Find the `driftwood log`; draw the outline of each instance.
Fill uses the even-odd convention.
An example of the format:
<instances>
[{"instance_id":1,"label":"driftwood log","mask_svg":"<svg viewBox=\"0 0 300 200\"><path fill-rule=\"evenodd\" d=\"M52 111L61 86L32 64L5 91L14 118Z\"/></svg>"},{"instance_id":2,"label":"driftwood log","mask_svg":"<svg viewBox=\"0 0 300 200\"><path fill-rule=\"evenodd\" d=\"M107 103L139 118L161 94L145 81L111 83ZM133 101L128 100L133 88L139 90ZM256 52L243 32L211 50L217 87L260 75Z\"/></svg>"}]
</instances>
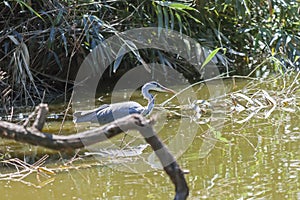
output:
<instances>
[{"instance_id":1,"label":"driftwood log","mask_svg":"<svg viewBox=\"0 0 300 200\"><path fill-rule=\"evenodd\" d=\"M131 115L118 120L98 128L71 135L64 136L62 135L57 135L41 132L45 122L48 109L47 104L40 104L36 110L36 119L31 127L27 127L28 121L27 121L22 125L18 125L0 120L0 137L39 146L41 146L59 151L72 150L85 147L85 146L94 144L108 139L128 130L138 130L155 152L164 167L164 169L169 176L175 186L175 190L176 194L174 199L179 200L186 199L189 193L189 190L184 175L184 173L180 168L175 159L158 137L152 125L153 121L145 119L145 118L139 115Z\"/></svg>"}]
</instances>

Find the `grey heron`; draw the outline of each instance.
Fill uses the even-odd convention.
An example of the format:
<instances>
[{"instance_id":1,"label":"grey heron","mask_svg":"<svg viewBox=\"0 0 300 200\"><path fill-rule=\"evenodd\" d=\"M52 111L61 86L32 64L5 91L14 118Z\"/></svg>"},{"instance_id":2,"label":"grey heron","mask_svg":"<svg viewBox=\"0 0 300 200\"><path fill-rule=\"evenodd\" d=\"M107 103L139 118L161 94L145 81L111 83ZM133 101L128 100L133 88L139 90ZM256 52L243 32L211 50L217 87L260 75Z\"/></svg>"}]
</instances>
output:
<instances>
[{"instance_id":1,"label":"grey heron","mask_svg":"<svg viewBox=\"0 0 300 200\"><path fill-rule=\"evenodd\" d=\"M144 116L149 115L152 111L154 107L154 96L148 92L151 90L162 92L176 93L173 90L169 89L154 81L145 84L142 88L142 94L144 98L148 100L148 104L145 107L136 102L132 101L123 102L110 104L105 104L97 108L92 110L82 111L78 111L73 114L74 118L74 123L85 122L90 122L94 123L105 124L134 113L141 114Z\"/></svg>"}]
</instances>

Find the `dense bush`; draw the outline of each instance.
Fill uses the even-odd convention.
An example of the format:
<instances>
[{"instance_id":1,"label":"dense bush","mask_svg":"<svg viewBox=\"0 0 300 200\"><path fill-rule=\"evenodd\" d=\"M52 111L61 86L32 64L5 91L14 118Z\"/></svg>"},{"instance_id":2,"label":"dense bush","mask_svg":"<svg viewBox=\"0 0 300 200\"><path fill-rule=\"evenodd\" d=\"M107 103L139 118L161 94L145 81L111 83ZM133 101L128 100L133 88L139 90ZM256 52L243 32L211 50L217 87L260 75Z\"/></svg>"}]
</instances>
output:
<instances>
[{"instance_id":1,"label":"dense bush","mask_svg":"<svg viewBox=\"0 0 300 200\"><path fill-rule=\"evenodd\" d=\"M102 42L105 38L131 28L155 26L176 30L192 37L201 43L207 53L216 48L221 48L215 61L226 67L230 64L232 70L239 73L246 73L257 67L267 66L282 72L288 67L299 68L300 25L299 12L299 1L293 0L276 0L272 1L250 0L232 0L172 1L114 1L80 0L75 1L61 0L8 0L0 2L0 74L6 74L0 78L0 86L2 98L2 104L8 107L15 104L31 105L41 100L45 96L48 101L71 90L72 82L83 59L93 48ZM161 61L168 60L172 63L176 62L183 73L185 66L180 60L175 60L165 52L154 52L147 58L149 62L156 60ZM132 56L128 62L136 62Z\"/></svg>"}]
</instances>

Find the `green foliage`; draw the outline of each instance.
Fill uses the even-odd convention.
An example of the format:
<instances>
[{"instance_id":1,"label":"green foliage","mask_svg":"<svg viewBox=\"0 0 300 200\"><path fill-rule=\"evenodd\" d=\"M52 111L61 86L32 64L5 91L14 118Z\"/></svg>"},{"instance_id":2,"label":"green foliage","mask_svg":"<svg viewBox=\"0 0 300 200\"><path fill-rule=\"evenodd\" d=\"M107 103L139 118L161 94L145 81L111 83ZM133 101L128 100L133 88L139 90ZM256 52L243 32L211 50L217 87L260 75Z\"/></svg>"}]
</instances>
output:
<instances>
[{"instance_id":1,"label":"green foliage","mask_svg":"<svg viewBox=\"0 0 300 200\"><path fill-rule=\"evenodd\" d=\"M84 56L93 48L104 40L103 32L114 31L114 28L103 21L99 16L93 14L108 11L106 6L92 1L79 4L75 2L69 2L56 0L52 1L36 1L14 0L8 0L0 3L2 21L1 19L0 26L2 31L0 33L0 43L2 48L0 53L1 69L9 75L11 79L6 79L10 88L9 101L11 105L16 104L31 105L42 100L43 92L48 97L56 98L56 93L61 94L64 92L57 88L67 84L72 77L76 75L76 68L69 70L74 63L78 68Z\"/></svg>"},{"instance_id":2,"label":"green foliage","mask_svg":"<svg viewBox=\"0 0 300 200\"><path fill-rule=\"evenodd\" d=\"M299 68L300 47L299 0L270 0L266 1L256 0L217 0L195 1L189 0L167 1L150 1L134 0L118 1L82 0L73 1L61 0L46 1L14 0L0 1L0 53L1 71L5 72L9 78L1 81L0 85L2 90L7 90L5 103L10 102L10 106L16 103L31 104L41 100L44 93L47 97L54 93L54 97L68 91L69 82L73 80L80 65L84 58L90 51L109 37L125 30L140 27L156 26L161 29L175 30L194 38L202 45L207 60L227 67L227 72L231 60L237 61L231 64L234 71L241 71L257 69L257 65L263 67L268 66L283 73L288 67ZM114 66L119 69L128 70L125 63L135 63L160 62L170 67L174 67L186 75L195 77L200 75L183 61L167 53L156 50L137 51L136 48L131 48L131 57L122 55ZM98 57L107 57L104 49ZM128 39L129 48L133 46ZM122 47L118 52L122 53ZM100 69L91 69L97 71Z\"/></svg>"},{"instance_id":3,"label":"green foliage","mask_svg":"<svg viewBox=\"0 0 300 200\"><path fill-rule=\"evenodd\" d=\"M216 55L220 50L222 48L217 48L211 52L207 57L202 64L201 68L205 67Z\"/></svg>"},{"instance_id":4,"label":"green foliage","mask_svg":"<svg viewBox=\"0 0 300 200\"><path fill-rule=\"evenodd\" d=\"M190 24L189 19L193 20L197 23L202 23L188 11L197 12L199 11L195 8L191 7L191 3L182 3L166 1L153 1L153 5L155 10L156 10L157 16L158 24L157 24L159 28L165 28L168 30L170 27L173 31L176 23L175 18L176 18L180 34L181 32L182 34L183 28L188 32L189 30L187 26Z\"/></svg>"},{"instance_id":5,"label":"green foliage","mask_svg":"<svg viewBox=\"0 0 300 200\"><path fill-rule=\"evenodd\" d=\"M183 33L198 39L203 46L212 49L222 48L227 49L227 56L237 61L234 69L238 71L240 66L250 70L265 60L272 61L267 64L273 67L274 71L278 69L278 60L285 69L289 67L295 68L299 68L300 45L299 24L300 19L299 14L300 1L292 0L262 1L256 0L246 0L242 1L236 0L217 0L215 1L180 1L180 3L169 1L153 1L157 16L158 27L178 30ZM220 59L216 61L225 65L228 60L223 56L215 56ZM267 59L270 57L276 58L276 62L271 59ZM207 56L211 52L208 50Z\"/></svg>"},{"instance_id":6,"label":"green foliage","mask_svg":"<svg viewBox=\"0 0 300 200\"><path fill-rule=\"evenodd\" d=\"M219 26L218 30L222 33L219 38L221 43L237 51L246 53L245 61L248 61L250 67L261 62L271 56L275 57L286 67L299 68L300 63L296 61L300 54L299 46L300 44L300 37L299 33L300 29L299 23L300 19L299 14L299 1L291 0L262 1L254 0L240 1L232 0L226 1L218 1L208 3L205 10L208 12L212 22L217 16L219 20L214 20L218 22Z\"/></svg>"}]
</instances>

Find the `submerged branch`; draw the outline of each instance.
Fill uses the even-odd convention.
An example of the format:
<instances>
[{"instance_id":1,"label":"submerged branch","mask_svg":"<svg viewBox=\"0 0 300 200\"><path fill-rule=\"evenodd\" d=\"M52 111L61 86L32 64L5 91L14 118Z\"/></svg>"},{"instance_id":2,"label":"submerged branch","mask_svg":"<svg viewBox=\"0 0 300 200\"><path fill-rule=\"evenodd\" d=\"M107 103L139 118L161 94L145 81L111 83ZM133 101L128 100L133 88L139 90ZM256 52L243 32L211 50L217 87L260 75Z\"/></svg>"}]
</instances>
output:
<instances>
[{"instance_id":1,"label":"submerged branch","mask_svg":"<svg viewBox=\"0 0 300 200\"><path fill-rule=\"evenodd\" d=\"M175 159L158 137L152 126L153 121L146 119L139 115L131 115L115 121L104 126L94 129L71 135L64 136L62 135L55 135L39 131L42 129L48 108L45 104L39 105L39 107L35 121L32 127L28 127L24 126L2 121L0 121L0 137L17 141L61 151L78 149L90 145L106 140L128 130L138 130L155 152L164 167L164 169L171 179L176 189L176 194L175 199L178 200L187 198L189 191L186 181L184 177L184 173L180 168Z\"/></svg>"}]
</instances>

